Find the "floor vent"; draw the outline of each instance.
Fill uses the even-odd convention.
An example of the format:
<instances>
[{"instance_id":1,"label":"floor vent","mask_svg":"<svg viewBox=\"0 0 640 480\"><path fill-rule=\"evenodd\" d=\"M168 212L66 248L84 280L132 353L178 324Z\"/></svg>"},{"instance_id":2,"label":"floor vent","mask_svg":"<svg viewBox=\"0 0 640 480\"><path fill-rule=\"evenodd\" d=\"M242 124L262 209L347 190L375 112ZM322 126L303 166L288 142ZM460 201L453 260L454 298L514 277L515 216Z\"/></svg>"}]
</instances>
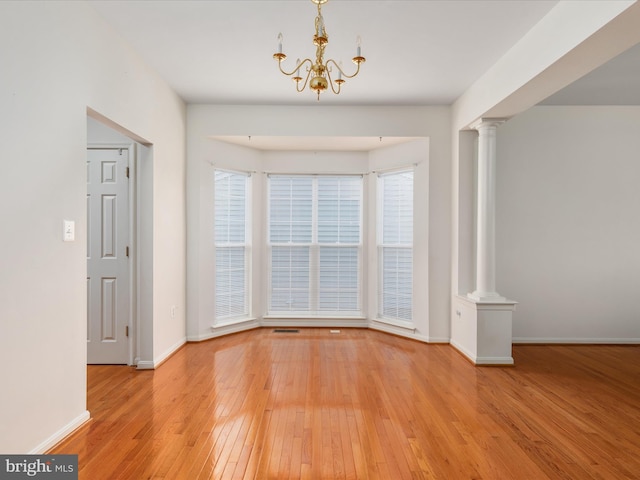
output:
<instances>
[{"instance_id":1,"label":"floor vent","mask_svg":"<svg viewBox=\"0 0 640 480\"><path fill-rule=\"evenodd\" d=\"M272 332L277 333L299 333L299 330L297 329L276 329Z\"/></svg>"}]
</instances>

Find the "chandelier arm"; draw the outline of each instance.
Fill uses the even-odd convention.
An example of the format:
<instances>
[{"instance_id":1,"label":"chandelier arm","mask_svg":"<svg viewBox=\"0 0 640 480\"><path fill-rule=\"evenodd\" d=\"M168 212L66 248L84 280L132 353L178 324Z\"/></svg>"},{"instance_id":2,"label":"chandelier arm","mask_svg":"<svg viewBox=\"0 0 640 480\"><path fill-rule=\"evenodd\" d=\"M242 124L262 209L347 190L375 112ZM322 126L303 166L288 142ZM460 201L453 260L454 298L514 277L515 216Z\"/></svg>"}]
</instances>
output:
<instances>
[{"instance_id":1,"label":"chandelier arm","mask_svg":"<svg viewBox=\"0 0 640 480\"><path fill-rule=\"evenodd\" d=\"M296 81L296 89L298 92L302 92L306 87L310 77L312 70L308 68L306 77L303 85L300 89L299 85L299 81Z\"/></svg>"},{"instance_id":2,"label":"chandelier arm","mask_svg":"<svg viewBox=\"0 0 640 480\"><path fill-rule=\"evenodd\" d=\"M334 94L338 94L340 93L341 85L345 81L340 79L335 81L336 84L338 85L337 90L334 86L334 80L331 77L330 70L328 67L329 63L329 61L327 61L326 66L327 68L326 68L328 83L330 87Z\"/></svg>"},{"instance_id":3,"label":"chandelier arm","mask_svg":"<svg viewBox=\"0 0 640 480\"><path fill-rule=\"evenodd\" d=\"M355 77L359 72L360 68L360 64L363 62L355 62L357 66L356 72L351 75L346 74L336 61L332 59L328 59L326 62L326 66L329 67L329 63L333 63L334 66L341 72L342 76L343 76L350 79Z\"/></svg>"},{"instance_id":4,"label":"chandelier arm","mask_svg":"<svg viewBox=\"0 0 640 480\"><path fill-rule=\"evenodd\" d=\"M307 58L300 62L291 72L286 72L282 67L282 63L280 60L278 63L279 68L281 72L282 73L288 76L291 76L295 74L302 66L304 64L309 61L309 65L312 66L313 64L312 60L308 58Z\"/></svg>"}]
</instances>

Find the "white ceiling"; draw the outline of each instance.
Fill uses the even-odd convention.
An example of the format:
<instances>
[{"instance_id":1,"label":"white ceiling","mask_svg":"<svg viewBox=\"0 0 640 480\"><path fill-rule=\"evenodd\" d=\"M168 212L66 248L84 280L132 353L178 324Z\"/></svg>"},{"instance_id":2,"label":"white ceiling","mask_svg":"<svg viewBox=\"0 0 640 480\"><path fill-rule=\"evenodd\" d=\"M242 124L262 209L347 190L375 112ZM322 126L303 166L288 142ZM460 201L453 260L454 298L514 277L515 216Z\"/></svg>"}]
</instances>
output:
<instances>
[{"instance_id":1,"label":"white ceiling","mask_svg":"<svg viewBox=\"0 0 640 480\"><path fill-rule=\"evenodd\" d=\"M325 92L320 100L323 105L450 105L557 4L556 0L331 0L322 9L330 41L325 57L343 61L347 70L356 67L349 61L355 54L355 38L362 36L362 53L367 59L357 77L347 81L340 96ZM279 31L284 34L283 51L289 56L283 66L292 70L296 59L315 55L312 39L316 7L310 0L89 0L90 4L140 56L148 64L157 71L186 102L235 105L317 105L317 99L311 91L296 93L293 82L281 74L273 57ZM640 45L625 52L542 102L548 105L640 105ZM237 137L214 137L219 140L262 150L370 150L412 140L408 138L284 137Z\"/></svg>"},{"instance_id":2,"label":"white ceiling","mask_svg":"<svg viewBox=\"0 0 640 480\"><path fill-rule=\"evenodd\" d=\"M355 54L356 35L362 36L362 53L367 59L359 75L345 84L340 95L322 94L321 104L358 105L447 105L454 101L558 2L548 0L330 0L322 9L330 42L325 56L343 61L346 68L355 67L350 60ZM315 55L312 38L316 6L309 0L201 0L197 1L147 0L93 0L89 2L139 54L151 66L172 86L187 103L303 105L318 103L312 92L297 93L291 80L280 74L273 56L277 48L277 34L283 32L287 67L291 69L297 57L303 58Z\"/></svg>"}]
</instances>

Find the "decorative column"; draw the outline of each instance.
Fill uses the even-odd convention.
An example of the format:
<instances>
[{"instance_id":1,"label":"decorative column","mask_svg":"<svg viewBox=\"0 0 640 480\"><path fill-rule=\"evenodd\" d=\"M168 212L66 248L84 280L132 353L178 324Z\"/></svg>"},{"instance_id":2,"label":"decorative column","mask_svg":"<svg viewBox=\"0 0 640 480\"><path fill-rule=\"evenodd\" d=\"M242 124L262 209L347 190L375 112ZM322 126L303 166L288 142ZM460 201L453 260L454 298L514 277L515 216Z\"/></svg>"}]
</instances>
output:
<instances>
[{"instance_id":1,"label":"decorative column","mask_svg":"<svg viewBox=\"0 0 640 480\"><path fill-rule=\"evenodd\" d=\"M476 290L468 295L471 299L480 302L498 302L506 300L496 292L496 285L495 230L496 167L496 135L497 127L505 121L504 119L490 119L482 118L471 127L479 132L478 145L477 216L476 234L477 239L476 250Z\"/></svg>"},{"instance_id":2,"label":"decorative column","mask_svg":"<svg viewBox=\"0 0 640 480\"><path fill-rule=\"evenodd\" d=\"M453 302L451 329L451 344L477 365L513 365L512 348L512 316L517 302L504 298L496 292L496 256L495 233L496 199L496 139L497 127L506 120L484 118L470 126L479 132L478 149L476 247L476 280L475 291L466 295L456 295Z\"/></svg>"}]
</instances>

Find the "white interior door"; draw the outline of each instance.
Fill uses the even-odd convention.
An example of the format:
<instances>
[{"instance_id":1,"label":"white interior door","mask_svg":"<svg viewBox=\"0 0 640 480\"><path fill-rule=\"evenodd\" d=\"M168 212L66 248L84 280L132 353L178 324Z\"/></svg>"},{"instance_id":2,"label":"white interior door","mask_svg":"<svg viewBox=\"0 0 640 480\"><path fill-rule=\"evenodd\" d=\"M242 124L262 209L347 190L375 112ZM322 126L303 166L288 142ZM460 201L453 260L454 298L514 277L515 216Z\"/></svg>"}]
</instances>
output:
<instances>
[{"instance_id":1,"label":"white interior door","mask_svg":"<svg viewBox=\"0 0 640 480\"><path fill-rule=\"evenodd\" d=\"M128 175L129 153L127 149L107 148L102 149L88 148L87 155L87 288L88 295L87 328L88 364L127 364L129 357L128 331L130 311L129 228L129 194Z\"/></svg>"}]
</instances>

